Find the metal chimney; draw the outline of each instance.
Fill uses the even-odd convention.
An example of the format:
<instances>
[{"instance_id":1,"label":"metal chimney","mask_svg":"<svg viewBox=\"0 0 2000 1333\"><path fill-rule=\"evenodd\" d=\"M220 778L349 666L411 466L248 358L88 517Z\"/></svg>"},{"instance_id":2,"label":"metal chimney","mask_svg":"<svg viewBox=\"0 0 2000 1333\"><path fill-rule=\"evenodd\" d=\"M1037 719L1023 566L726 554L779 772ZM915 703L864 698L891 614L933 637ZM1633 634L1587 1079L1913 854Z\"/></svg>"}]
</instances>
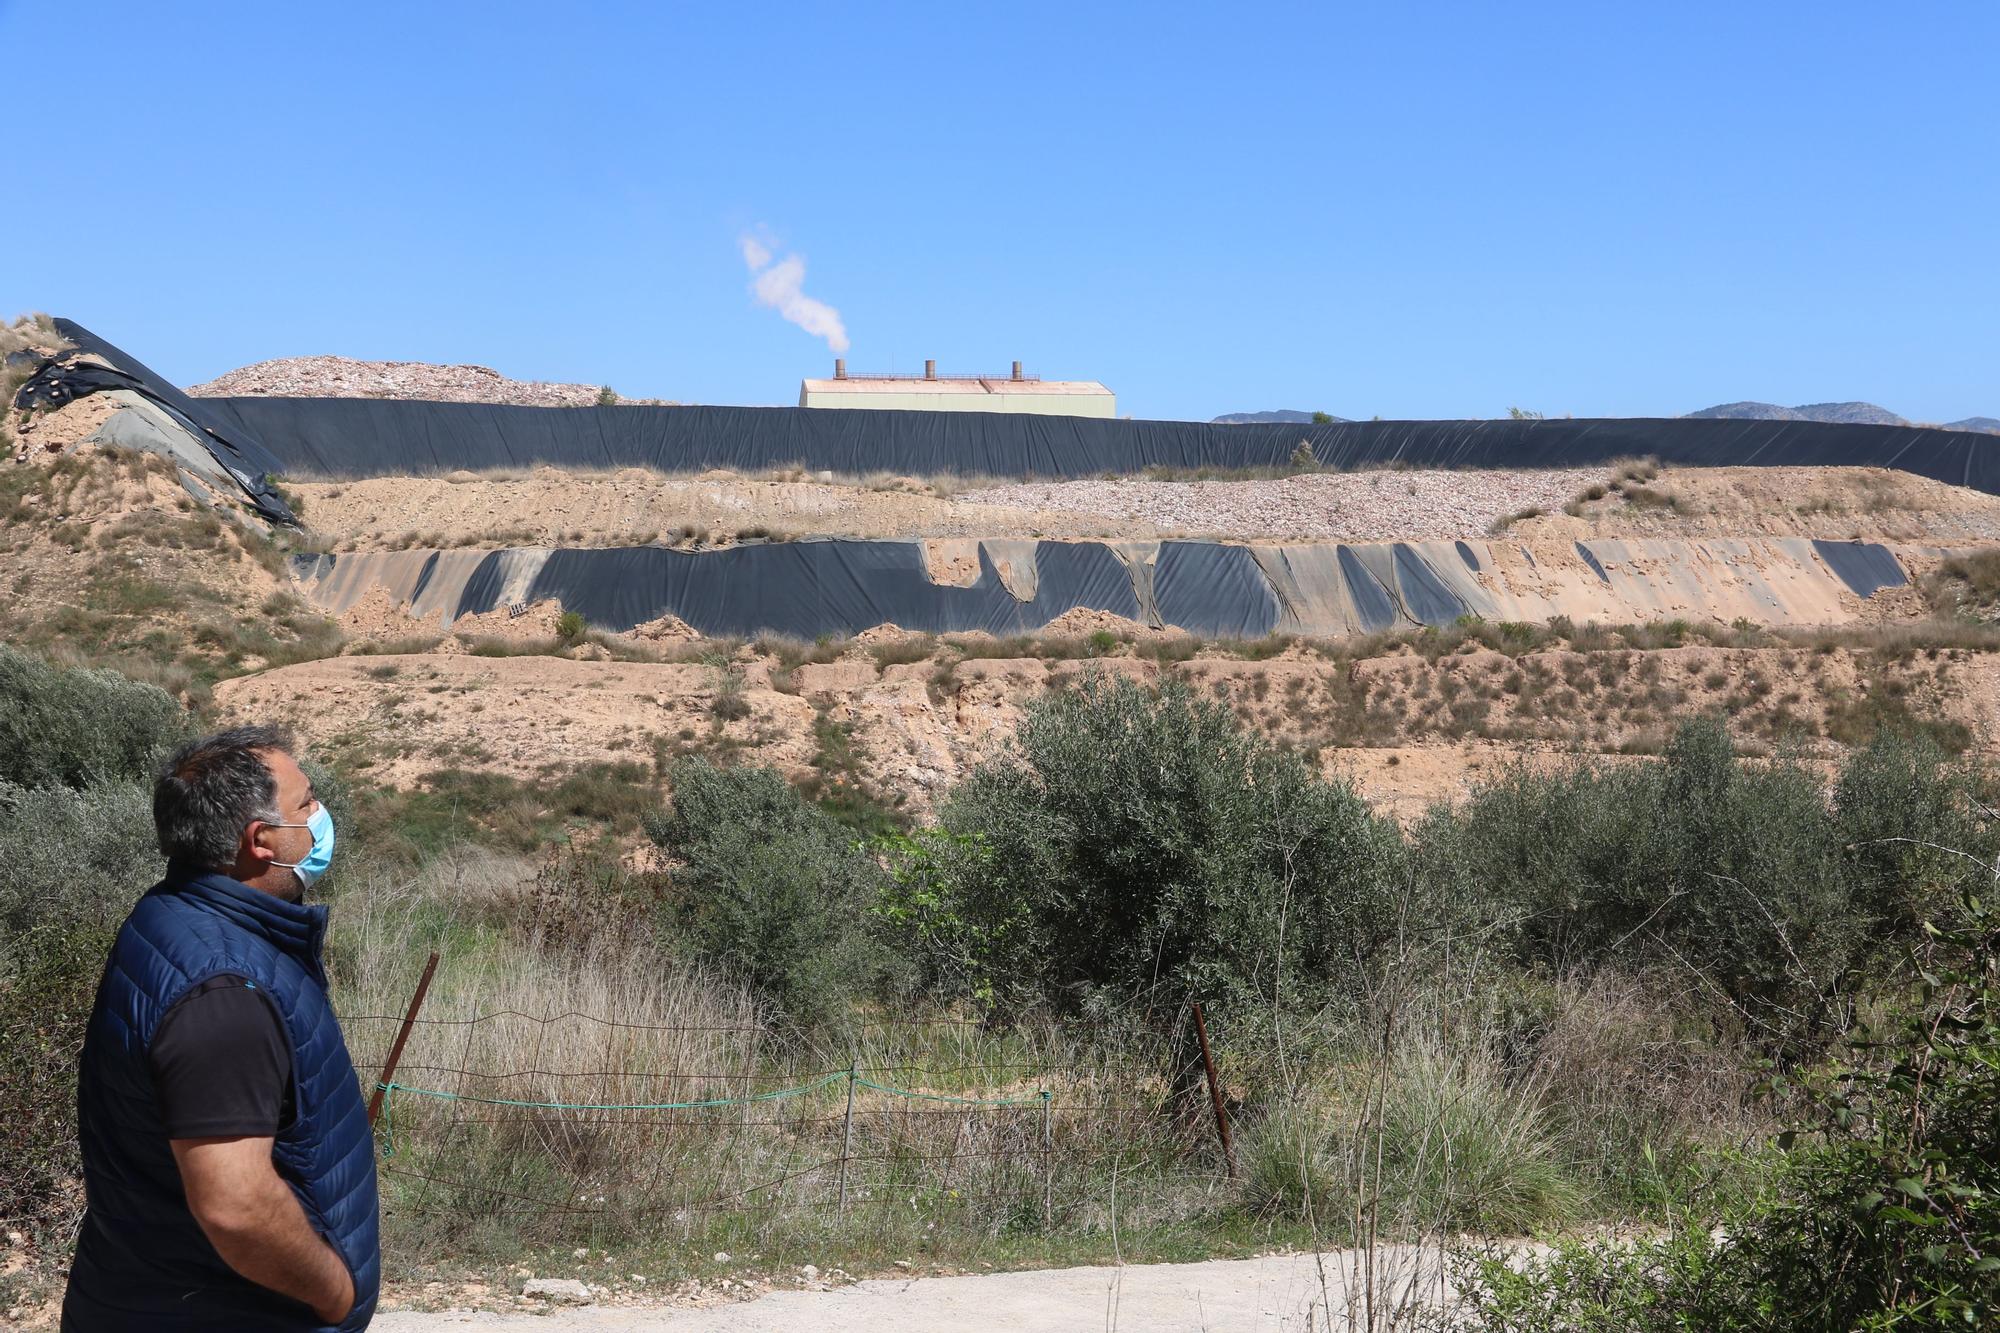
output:
<instances>
[{"instance_id":1,"label":"metal chimney","mask_svg":"<svg viewBox=\"0 0 2000 1333\"><path fill-rule=\"evenodd\" d=\"M843 358L836 358L834 365L834 378L838 380L846 378L845 363Z\"/></svg>"},{"instance_id":2,"label":"metal chimney","mask_svg":"<svg viewBox=\"0 0 2000 1333\"><path fill-rule=\"evenodd\" d=\"M935 359L926 359L924 378L927 380L933 380L937 377L935 369L936 365Z\"/></svg>"},{"instance_id":3,"label":"metal chimney","mask_svg":"<svg viewBox=\"0 0 2000 1333\"><path fill-rule=\"evenodd\" d=\"M1013 381L1018 382L1023 380L1022 362L1019 359L1012 362L1012 372L1011 377Z\"/></svg>"}]
</instances>

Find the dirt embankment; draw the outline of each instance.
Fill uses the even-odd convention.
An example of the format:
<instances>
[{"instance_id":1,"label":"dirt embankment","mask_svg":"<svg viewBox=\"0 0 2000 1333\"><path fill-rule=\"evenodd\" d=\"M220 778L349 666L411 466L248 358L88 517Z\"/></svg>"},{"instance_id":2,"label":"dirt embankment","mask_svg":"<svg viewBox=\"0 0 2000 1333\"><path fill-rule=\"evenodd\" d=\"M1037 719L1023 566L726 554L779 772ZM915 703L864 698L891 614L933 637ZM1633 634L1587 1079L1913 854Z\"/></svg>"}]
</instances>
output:
<instances>
[{"instance_id":1,"label":"dirt embankment","mask_svg":"<svg viewBox=\"0 0 2000 1333\"><path fill-rule=\"evenodd\" d=\"M1374 804L1407 816L1517 759L1553 764L1572 754L1651 753L1682 718L1719 712L1753 751L1802 734L1830 753L1888 717L1949 718L1980 742L2000 723L2000 660L1955 649L1893 654L1803 647L1549 650L1515 656L1475 649L1431 660L1409 652L1352 661L1294 647L1268 661L1206 656L1179 663L1130 654L1095 659L959 658L953 649L915 658L887 643L792 668L746 648L727 659L655 663L439 653L335 658L275 670L218 685L217 702L228 715L292 718L308 738L398 786L443 768L486 769L523 777L552 776L585 765L704 753L773 766L797 778L845 779L918 812L1010 736L1029 700L1097 671L1155 683L1171 675L1227 707L1245 724L1315 756L1327 773L1347 773ZM829 773L828 729L842 734L845 772Z\"/></svg>"},{"instance_id":2,"label":"dirt embankment","mask_svg":"<svg viewBox=\"0 0 2000 1333\"><path fill-rule=\"evenodd\" d=\"M1730 537L1750 535L1799 536L1829 540L1865 539L1946 544L2000 540L2000 497L1890 469L1853 467L1785 468L1732 467L1708 469L1672 469L1593 495L1587 486L1563 508L1509 525L1509 536L1583 538L1624 536L1670 538Z\"/></svg>"},{"instance_id":3,"label":"dirt embankment","mask_svg":"<svg viewBox=\"0 0 2000 1333\"><path fill-rule=\"evenodd\" d=\"M339 640L331 622L298 601L281 552L241 510L157 456L90 449L61 455L42 465L0 465L0 639L20 648L106 665L182 694L195 693L216 676L336 650Z\"/></svg>"}]
</instances>

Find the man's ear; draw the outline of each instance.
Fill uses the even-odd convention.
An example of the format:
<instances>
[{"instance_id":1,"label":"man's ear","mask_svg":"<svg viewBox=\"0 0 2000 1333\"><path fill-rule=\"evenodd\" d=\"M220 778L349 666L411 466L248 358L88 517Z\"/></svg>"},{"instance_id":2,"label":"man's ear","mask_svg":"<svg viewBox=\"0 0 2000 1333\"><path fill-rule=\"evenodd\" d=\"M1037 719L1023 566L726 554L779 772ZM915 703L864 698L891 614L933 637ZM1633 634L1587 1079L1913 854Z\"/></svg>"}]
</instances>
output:
<instances>
[{"instance_id":1,"label":"man's ear","mask_svg":"<svg viewBox=\"0 0 2000 1333\"><path fill-rule=\"evenodd\" d=\"M246 825L242 843L243 852L250 860L262 863L268 863L274 860L277 853L274 848L266 846L260 839L270 825L264 821L254 820Z\"/></svg>"}]
</instances>

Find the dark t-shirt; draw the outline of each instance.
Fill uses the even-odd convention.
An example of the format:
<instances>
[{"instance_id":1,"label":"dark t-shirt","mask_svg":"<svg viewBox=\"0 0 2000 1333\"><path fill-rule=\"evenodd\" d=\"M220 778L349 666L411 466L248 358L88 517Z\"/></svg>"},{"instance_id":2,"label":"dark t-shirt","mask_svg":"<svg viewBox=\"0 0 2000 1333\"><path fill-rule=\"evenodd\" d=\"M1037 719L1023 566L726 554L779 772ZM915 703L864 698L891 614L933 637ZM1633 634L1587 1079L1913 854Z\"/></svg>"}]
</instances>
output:
<instances>
[{"instance_id":1,"label":"dark t-shirt","mask_svg":"<svg viewBox=\"0 0 2000 1333\"><path fill-rule=\"evenodd\" d=\"M165 1131L170 1139L246 1137L273 1137L292 1115L292 1057L280 1018L268 997L242 976L221 975L202 983L176 1003L159 1022L148 1054Z\"/></svg>"}]
</instances>

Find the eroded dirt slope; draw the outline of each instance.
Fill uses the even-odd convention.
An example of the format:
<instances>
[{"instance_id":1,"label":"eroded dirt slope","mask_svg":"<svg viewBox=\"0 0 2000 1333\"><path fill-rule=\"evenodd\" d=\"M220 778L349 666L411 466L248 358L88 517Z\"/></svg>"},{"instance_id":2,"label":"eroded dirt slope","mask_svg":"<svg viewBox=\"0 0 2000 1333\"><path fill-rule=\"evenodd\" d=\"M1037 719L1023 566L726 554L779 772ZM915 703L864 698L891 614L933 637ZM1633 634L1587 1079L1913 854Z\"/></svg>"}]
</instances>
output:
<instances>
[{"instance_id":1,"label":"eroded dirt slope","mask_svg":"<svg viewBox=\"0 0 2000 1333\"><path fill-rule=\"evenodd\" d=\"M1752 753L1795 739L1824 755L1893 718L1946 719L1958 743L1983 744L2000 720L2000 658L1956 648L1864 650L1816 646L1547 649L1512 656L1473 645L1435 660L1408 650L1357 659L1296 646L1267 661L1220 656L1165 662L1124 647L1103 658L965 657L949 645L909 661L909 644L858 645L836 660L793 666L747 647L703 660L652 663L545 656L482 657L447 639L443 653L331 658L228 681L216 688L219 706L242 717L291 717L309 738L396 785L419 784L436 769L467 768L546 778L585 765L637 760L657 765L681 754L708 754L854 782L883 800L920 811L1010 736L1028 700L1097 672L1153 683L1172 677L1230 708L1241 721L1315 756L1327 773L1348 773L1374 803L1407 815L1519 757L1552 763L1567 755L1653 753L1680 719L1702 713L1720 713Z\"/></svg>"}]
</instances>

